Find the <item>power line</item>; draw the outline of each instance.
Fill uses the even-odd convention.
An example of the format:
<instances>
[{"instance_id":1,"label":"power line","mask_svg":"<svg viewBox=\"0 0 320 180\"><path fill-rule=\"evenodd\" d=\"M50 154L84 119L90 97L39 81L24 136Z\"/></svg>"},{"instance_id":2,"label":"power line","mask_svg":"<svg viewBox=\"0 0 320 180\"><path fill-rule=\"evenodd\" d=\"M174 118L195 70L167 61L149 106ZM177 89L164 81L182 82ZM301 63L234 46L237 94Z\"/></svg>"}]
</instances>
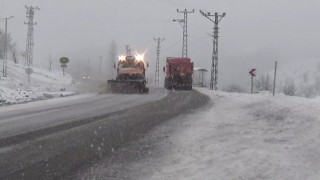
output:
<instances>
[{"instance_id":1,"label":"power line","mask_svg":"<svg viewBox=\"0 0 320 180\"><path fill-rule=\"evenodd\" d=\"M182 41L182 39L179 40L168 46L164 46L166 47L162 50L172 49L171 48L176 46L176 45Z\"/></svg>"},{"instance_id":2,"label":"power line","mask_svg":"<svg viewBox=\"0 0 320 180\"><path fill-rule=\"evenodd\" d=\"M188 8L189 7L190 8L192 7L188 5L184 2L185 3L180 3L173 1L169 1L163 0L158 2L161 2L159 3L170 5L172 7L182 6Z\"/></svg>"},{"instance_id":3,"label":"power line","mask_svg":"<svg viewBox=\"0 0 320 180\"><path fill-rule=\"evenodd\" d=\"M35 23L33 22L34 14L36 10L41 10L36 6L37 7L29 6L30 7L26 6L25 7L27 10L26 15L27 13L28 22L25 22L26 25L28 25L27 38L26 46L25 57L25 62L27 66L33 66L33 55L34 37L34 30L33 26L36 25L36 21Z\"/></svg>"},{"instance_id":4,"label":"power line","mask_svg":"<svg viewBox=\"0 0 320 180\"><path fill-rule=\"evenodd\" d=\"M161 27L156 29L158 32L159 30L159 34L162 34L163 30L164 28L165 30L165 27L170 23L168 22L173 22L170 20L174 17L175 13L174 11L169 17L169 18L165 20L165 21Z\"/></svg>"},{"instance_id":5,"label":"power line","mask_svg":"<svg viewBox=\"0 0 320 180\"><path fill-rule=\"evenodd\" d=\"M154 39L157 43L157 54L156 52L157 56L156 63L155 78L155 84L158 85L159 85L159 69L160 53L160 48L161 42L165 40L165 38L161 38L159 37L157 38L153 38L153 41Z\"/></svg>"},{"instance_id":6,"label":"power line","mask_svg":"<svg viewBox=\"0 0 320 180\"><path fill-rule=\"evenodd\" d=\"M127 56L131 56L131 50L132 50L129 45L125 45L126 50L126 54Z\"/></svg>"},{"instance_id":7,"label":"power line","mask_svg":"<svg viewBox=\"0 0 320 180\"><path fill-rule=\"evenodd\" d=\"M187 17L188 13L194 13L194 9L191 11L187 11L187 9L186 9L183 11L179 11L179 9L177 9L177 13L182 13L184 14L184 18L182 19L175 19L172 21L178 22L182 24L183 22L183 38L182 53L182 57L188 57L188 46L187 39L188 41L187 27L188 29L187 22Z\"/></svg>"},{"instance_id":8,"label":"power line","mask_svg":"<svg viewBox=\"0 0 320 180\"><path fill-rule=\"evenodd\" d=\"M214 23L213 34L214 35L210 35L213 37L213 45L212 62L211 73L210 88L211 90L215 89L215 90L217 89L218 75L218 36L219 31L217 30L219 29L218 27L219 23L224 16L225 18L226 13L224 13L221 15L220 15L217 13L211 14L210 12L204 13L204 12L200 10L200 12L201 14L212 22ZM214 19L209 18L213 15Z\"/></svg>"}]
</instances>

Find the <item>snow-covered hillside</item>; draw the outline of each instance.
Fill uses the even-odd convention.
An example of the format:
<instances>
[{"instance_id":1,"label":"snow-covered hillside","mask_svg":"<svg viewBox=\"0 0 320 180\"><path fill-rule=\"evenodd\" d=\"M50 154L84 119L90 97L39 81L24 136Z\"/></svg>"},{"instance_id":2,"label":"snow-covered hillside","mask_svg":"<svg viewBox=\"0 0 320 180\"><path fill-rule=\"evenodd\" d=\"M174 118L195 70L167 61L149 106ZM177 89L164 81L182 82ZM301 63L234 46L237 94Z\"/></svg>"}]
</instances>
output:
<instances>
[{"instance_id":1,"label":"snow-covered hillside","mask_svg":"<svg viewBox=\"0 0 320 180\"><path fill-rule=\"evenodd\" d=\"M2 77L2 71L0 77L0 105L8 104L25 102L40 99L44 99L68 95L73 93L73 86L72 84L73 80L69 74L63 75L61 71L55 71L49 72L44 69L33 67L33 72L30 77L30 85L28 82L28 77L25 72L25 68L19 64L15 64L11 61L8 61L8 68L7 70L8 74L6 77Z\"/></svg>"}]
</instances>

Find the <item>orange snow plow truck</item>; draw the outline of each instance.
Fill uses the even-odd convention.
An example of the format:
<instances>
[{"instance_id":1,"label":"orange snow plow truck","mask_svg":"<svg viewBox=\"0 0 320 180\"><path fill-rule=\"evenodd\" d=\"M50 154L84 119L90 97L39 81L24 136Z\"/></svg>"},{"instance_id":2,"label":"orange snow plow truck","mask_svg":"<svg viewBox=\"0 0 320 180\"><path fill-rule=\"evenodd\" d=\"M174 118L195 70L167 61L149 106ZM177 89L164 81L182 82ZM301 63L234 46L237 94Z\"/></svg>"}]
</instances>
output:
<instances>
[{"instance_id":1,"label":"orange snow plow truck","mask_svg":"<svg viewBox=\"0 0 320 180\"><path fill-rule=\"evenodd\" d=\"M118 70L117 71L116 79L108 80L108 88L114 93L148 93L150 89L146 87L146 74L145 76L146 69L148 65L149 64L144 61L144 55L140 55L138 54L135 56L128 55L126 56L119 56L119 59L116 66L114 67Z\"/></svg>"}]
</instances>

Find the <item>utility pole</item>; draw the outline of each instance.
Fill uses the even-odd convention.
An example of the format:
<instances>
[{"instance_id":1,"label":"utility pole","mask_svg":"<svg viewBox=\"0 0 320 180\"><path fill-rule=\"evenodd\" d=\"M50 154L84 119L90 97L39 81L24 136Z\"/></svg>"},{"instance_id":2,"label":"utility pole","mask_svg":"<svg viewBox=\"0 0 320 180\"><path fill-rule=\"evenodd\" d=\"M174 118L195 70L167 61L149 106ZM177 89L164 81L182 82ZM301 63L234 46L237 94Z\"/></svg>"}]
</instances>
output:
<instances>
[{"instance_id":1,"label":"utility pole","mask_svg":"<svg viewBox=\"0 0 320 180\"><path fill-rule=\"evenodd\" d=\"M165 38L161 38L159 37L157 38L153 38L153 41L154 39L157 43L157 56L156 63L155 78L155 84L158 85L159 85L159 69L160 53L160 43L165 40Z\"/></svg>"},{"instance_id":2,"label":"utility pole","mask_svg":"<svg viewBox=\"0 0 320 180\"><path fill-rule=\"evenodd\" d=\"M131 49L129 45L125 45L126 49L126 56L130 56L131 54Z\"/></svg>"},{"instance_id":3,"label":"utility pole","mask_svg":"<svg viewBox=\"0 0 320 180\"><path fill-rule=\"evenodd\" d=\"M3 65L3 77L6 77L7 75L7 52L8 40L7 25L7 20L12 18L15 16L13 16L4 18L5 20L5 37L4 46L4 50Z\"/></svg>"},{"instance_id":4,"label":"utility pole","mask_svg":"<svg viewBox=\"0 0 320 180\"><path fill-rule=\"evenodd\" d=\"M277 65L277 61L275 61L275 67L274 76L273 89L273 97L275 95L276 81L276 77Z\"/></svg>"},{"instance_id":5,"label":"utility pole","mask_svg":"<svg viewBox=\"0 0 320 180\"><path fill-rule=\"evenodd\" d=\"M249 72L249 73L251 76L251 95L253 92L253 78L257 75L255 73L256 69L251 69Z\"/></svg>"},{"instance_id":6,"label":"utility pole","mask_svg":"<svg viewBox=\"0 0 320 180\"><path fill-rule=\"evenodd\" d=\"M253 94L253 80L254 76L251 76L251 94Z\"/></svg>"},{"instance_id":7,"label":"utility pole","mask_svg":"<svg viewBox=\"0 0 320 180\"><path fill-rule=\"evenodd\" d=\"M178 22L182 24L183 30L183 36L182 53L182 57L183 57L187 58L188 56L188 39L187 28L188 30L187 21L187 17L188 13L194 13L194 9L191 11L187 11L187 9L186 9L183 11L179 11L179 9L177 9L177 13L182 13L184 14L184 18L182 19L175 19L172 21L177 22Z\"/></svg>"},{"instance_id":8,"label":"utility pole","mask_svg":"<svg viewBox=\"0 0 320 180\"><path fill-rule=\"evenodd\" d=\"M204 13L204 12L200 10L200 13L214 23L213 34L213 46L212 61L211 74L210 89L213 90L213 89L217 90L218 76L218 40L219 34L218 36L219 30L219 26L218 28L219 23L224 16L225 18L226 13L224 13L221 15L220 15L217 13L211 14L210 12ZM211 15L212 17L213 15L214 19L210 18Z\"/></svg>"},{"instance_id":9,"label":"utility pole","mask_svg":"<svg viewBox=\"0 0 320 180\"><path fill-rule=\"evenodd\" d=\"M34 36L34 30L33 26L36 25L36 21L35 23L33 22L34 14L36 10L41 10L36 6L37 7L29 6L30 7L26 6L25 7L27 10L26 15L27 13L28 22L24 22L24 24L28 25L27 38L26 47L25 58L25 62L27 66L33 66L33 54Z\"/></svg>"},{"instance_id":10,"label":"utility pole","mask_svg":"<svg viewBox=\"0 0 320 180\"><path fill-rule=\"evenodd\" d=\"M49 67L49 72L51 72L52 66L52 55L50 53L48 57Z\"/></svg>"}]
</instances>

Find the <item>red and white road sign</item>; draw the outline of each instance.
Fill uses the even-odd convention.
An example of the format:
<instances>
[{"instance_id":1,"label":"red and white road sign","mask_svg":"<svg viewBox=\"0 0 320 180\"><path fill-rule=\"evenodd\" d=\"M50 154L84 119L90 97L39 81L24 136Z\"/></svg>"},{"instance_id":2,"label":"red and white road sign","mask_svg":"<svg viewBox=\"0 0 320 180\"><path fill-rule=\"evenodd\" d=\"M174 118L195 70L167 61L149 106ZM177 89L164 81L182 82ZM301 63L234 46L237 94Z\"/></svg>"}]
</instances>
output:
<instances>
[{"instance_id":1,"label":"red and white road sign","mask_svg":"<svg viewBox=\"0 0 320 180\"><path fill-rule=\"evenodd\" d=\"M256 69L251 69L249 72L249 74L252 74L250 75L255 77L256 75L256 71L255 73Z\"/></svg>"}]
</instances>

